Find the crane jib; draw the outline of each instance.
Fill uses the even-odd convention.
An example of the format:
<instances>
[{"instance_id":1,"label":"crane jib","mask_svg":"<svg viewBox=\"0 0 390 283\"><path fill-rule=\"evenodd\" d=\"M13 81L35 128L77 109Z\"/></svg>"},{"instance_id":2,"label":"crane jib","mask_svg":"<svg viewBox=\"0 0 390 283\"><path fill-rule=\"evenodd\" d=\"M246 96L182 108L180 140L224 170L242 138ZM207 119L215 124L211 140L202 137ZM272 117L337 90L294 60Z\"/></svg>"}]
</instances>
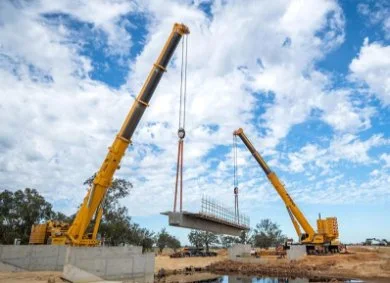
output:
<instances>
[{"instance_id":1,"label":"crane jib","mask_svg":"<svg viewBox=\"0 0 390 283\"><path fill-rule=\"evenodd\" d=\"M258 163L261 167L267 176L272 172L263 159L259 153L257 152L255 148L249 140L241 129L237 131L237 134L241 139L253 156Z\"/></svg>"},{"instance_id":2,"label":"crane jib","mask_svg":"<svg viewBox=\"0 0 390 283\"><path fill-rule=\"evenodd\" d=\"M135 104L131 112L131 118L127 120L127 122L122 129L120 136L128 140L130 140L145 110L156 88L159 83L162 76L182 36L180 33L175 32L170 40L167 44L165 52L159 59L154 66L152 71L149 76L144 86L141 94L138 99L140 103Z\"/></svg>"}]
</instances>

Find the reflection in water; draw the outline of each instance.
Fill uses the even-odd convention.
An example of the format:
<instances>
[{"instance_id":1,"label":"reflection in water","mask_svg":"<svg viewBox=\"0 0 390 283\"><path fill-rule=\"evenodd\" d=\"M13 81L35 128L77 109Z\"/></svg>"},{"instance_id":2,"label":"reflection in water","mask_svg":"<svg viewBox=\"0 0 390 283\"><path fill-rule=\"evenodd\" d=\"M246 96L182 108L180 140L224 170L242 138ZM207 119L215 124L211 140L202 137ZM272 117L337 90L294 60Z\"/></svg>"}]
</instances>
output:
<instances>
[{"instance_id":1,"label":"reflection in water","mask_svg":"<svg viewBox=\"0 0 390 283\"><path fill-rule=\"evenodd\" d=\"M328 282L335 282L334 279L328 278L318 278L314 279L300 278L293 278L295 279L287 278L282 278L260 277L242 276L236 275L222 276L210 273L193 273L195 274L185 275L182 274L178 275L171 275L165 278L163 282L170 283L176 282L186 283L184 282L191 283L295 283ZM342 281L344 279L337 279L341 281L336 281L337 282L353 283L364 282L360 280L348 280ZM202 274L204 276L198 276Z\"/></svg>"},{"instance_id":2,"label":"reflection in water","mask_svg":"<svg viewBox=\"0 0 390 283\"><path fill-rule=\"evenodd\" d=\"M220 282L223 283L302 283L311 282L307 279L299 278L294 279L282 278L266 278L262 277L256 278L256 277L234 276L222 276Z\"/></svg>"},{"instance_id":3,"label":"reflection in water","mask_svg":"<svg viewBox=\"0 0 390 283\"><path fill-rule=\"evenodd\" d=\"M222 276L219 280L218 282L223 283L299 283L320 282L332 282L331 279L317 279L297 278L293 279L285 278L271 278L258 277L234 276L229 275L231 276ZM365 281L355 280L347 280L343 282L363 282Z\"/></svg>"}]
</instances>

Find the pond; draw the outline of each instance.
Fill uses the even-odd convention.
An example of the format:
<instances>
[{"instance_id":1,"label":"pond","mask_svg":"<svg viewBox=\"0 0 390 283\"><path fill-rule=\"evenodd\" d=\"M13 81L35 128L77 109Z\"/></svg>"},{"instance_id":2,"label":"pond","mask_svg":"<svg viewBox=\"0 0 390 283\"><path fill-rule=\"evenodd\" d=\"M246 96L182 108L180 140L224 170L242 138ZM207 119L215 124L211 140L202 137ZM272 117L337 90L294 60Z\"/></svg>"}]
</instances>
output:
<instances>
[{"instance_id":1,"label":"pond","mask_svg":"<svg viewBox=\"0 0 390 283\"><path fill-rule=\"evenodd\" d=\"M196 274L185 275L183 274L179 275L175 275L166 277L164 282L170 282L193 283L203 283L207 282L212 283L298 283L321 282L345 282L352 283L365 282L358 280L346 280L338 279L338 281L333 281L333 278L326 279L326 278L311 279L303 278L287 278L265 277L244 276L230 275L218 275L210 273L194 273Z\"/></svg>"},{"instance_id":2,"label":"pond","mask_svg":"<svg viewBox=\"0 0 390 283\"><path fill-rule=\"evenodd\" d=\"M320 282L335 282L331 280L333 279L327 279L323 278L319 279L295 278L293 279L289 278L261 277L255 277L239 276L225 275L227 276L222 276L216 281L214 282L225 283L297 283ZM342 281L336 281L339 282L346 282L353 283L362 282L364 281L356 280L346 280Z\"/></svg>"}]
</instances>

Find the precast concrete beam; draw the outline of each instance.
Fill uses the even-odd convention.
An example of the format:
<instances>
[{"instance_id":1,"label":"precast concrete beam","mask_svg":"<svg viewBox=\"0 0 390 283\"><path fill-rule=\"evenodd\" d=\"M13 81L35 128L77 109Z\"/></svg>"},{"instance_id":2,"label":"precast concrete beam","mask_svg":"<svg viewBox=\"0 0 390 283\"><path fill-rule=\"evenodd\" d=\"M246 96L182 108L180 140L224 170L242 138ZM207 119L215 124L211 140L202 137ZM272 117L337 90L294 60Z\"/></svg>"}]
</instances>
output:
<instances>
[{"instance_id":1,"label":"precast concrete beam","mask_svg":"<svg viewBox=\"0 0 390 283\"><path fill-rule=\"evenodd\" d=\"M168 216L170 226L180 227L199 230L220 234L235 236L240 236L243 230L249 230L249 227L235 223L227 221L211 216L199 213L183 212L163 212L162 215Z\"/></svg>"}]
</instances>

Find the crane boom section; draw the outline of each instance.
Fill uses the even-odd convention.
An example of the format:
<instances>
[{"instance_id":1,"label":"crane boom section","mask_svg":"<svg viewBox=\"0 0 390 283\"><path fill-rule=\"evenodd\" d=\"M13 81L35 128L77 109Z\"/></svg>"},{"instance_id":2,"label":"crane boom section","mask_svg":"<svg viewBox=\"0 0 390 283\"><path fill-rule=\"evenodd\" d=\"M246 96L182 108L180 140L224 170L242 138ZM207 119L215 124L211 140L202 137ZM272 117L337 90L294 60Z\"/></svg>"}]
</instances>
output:
<instances>
[{"instance_id":1,"label":"crane boom section","mask_svg":"<svg viewBox=\"0 0 390 283\"><path fill-rule=\"evenodd\" d=\"M308 236L309 239L313 239L315 232L314 230L298 207L292 199L279 179L275 173L271 171L269 167L262 157L252 144L244 133L242 127L234 132L234 136L235 135L239 136L248 149L256 160L265 173L267 177L273 186L284 202L287 208L291 213ZM295 230L299 233L298 229ZM296 229L294 221L293 222ZM297 235L300 237L302 235Z\"/></svg>"},{"instance_id":2,"label":"crane boom section","mask_svg":"<svg viewBox=\"0 0 390 283\"><path fill-rule=\"evenodd\" d=\"M295 203L286 190L284 186L274 172L270 172L267 176L271 183L274 187L292 214L301 226L304 231L308 234L308 238L311 239L314 237L315 232L311 225L309 223L306 218Z\"/></svg>"},{"instance_id":3,"label":"crane boom section","mask_svg":"<svg viewBox=\"0 0 390 283\"><path fill-rule=\"evenodd\" d=\"M161 52L157 60L154 64L140 92L136 98L120 130L112 144L93 182L72 224L67 233L72 245L94 246L100 243L96 239L97 229L102 216L102 206L108 188L111 184L114 173L119 167L120 162L125 153L134 132L163 74L166 70L168 64L174 52L182 37L190 32L188 27L182 24L175 24L172 31ZM89 225L93 218L95 214L95 226L93 230L93 236L89 238L86 234Z\"/></svg>"},{"instance_id":4,"label":"crane boom section","mask_svg":"<svg viewBox=\"0 0 390 283\"><path fill-rule=\"evenodd\" d=\"M299 238L300 240L302 235L301 229L299 225L291 211L288 207L286 207L289 215L294 227Z\"/></svg>"}]
</instances>

